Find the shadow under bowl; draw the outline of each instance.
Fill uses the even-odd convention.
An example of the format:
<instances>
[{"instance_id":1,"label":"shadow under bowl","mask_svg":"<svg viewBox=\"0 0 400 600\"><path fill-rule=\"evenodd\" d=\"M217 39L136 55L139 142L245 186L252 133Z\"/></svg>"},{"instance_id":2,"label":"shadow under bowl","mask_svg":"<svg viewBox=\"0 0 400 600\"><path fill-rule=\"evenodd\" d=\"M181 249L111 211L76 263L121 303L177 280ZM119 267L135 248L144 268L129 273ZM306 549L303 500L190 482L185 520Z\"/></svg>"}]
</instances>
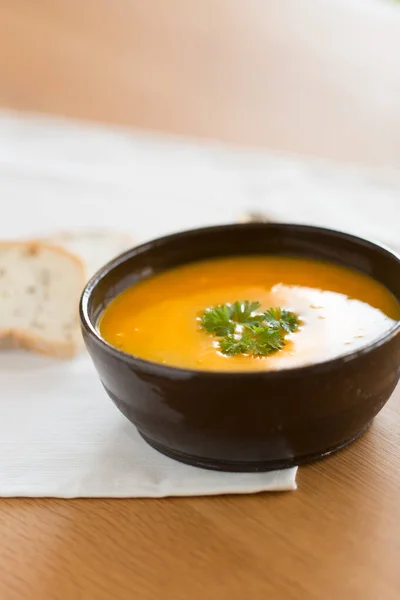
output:
<instances>
[{"instance_id":1,"label":"shadow under bowl","mask_svg":"<svg viewBox=\"0 0 400 600\"><path fill-rule=\"evenodd\" d=\"M315 365L270 372L218 372L183 369L150 362L122 352L103 340L97 329L98 319L110 301L132 284L158 273L190 262L224 256L274 254L326 260L359 270L384 284L400 302L400 259L387 249L371 242L343 233L321 228L286 224L249 223L213 227L178 233L129 250L106 265L87 283L81 299L80 312L84 340L105 390L119 409L136 427L145 440L159 451L180 461L206 468L230 471L257 471L284 468L318 459L347 445L365 430L390 397L400 377L400 321L375 342L355 352Z\"/></svg>"}]
</instances>

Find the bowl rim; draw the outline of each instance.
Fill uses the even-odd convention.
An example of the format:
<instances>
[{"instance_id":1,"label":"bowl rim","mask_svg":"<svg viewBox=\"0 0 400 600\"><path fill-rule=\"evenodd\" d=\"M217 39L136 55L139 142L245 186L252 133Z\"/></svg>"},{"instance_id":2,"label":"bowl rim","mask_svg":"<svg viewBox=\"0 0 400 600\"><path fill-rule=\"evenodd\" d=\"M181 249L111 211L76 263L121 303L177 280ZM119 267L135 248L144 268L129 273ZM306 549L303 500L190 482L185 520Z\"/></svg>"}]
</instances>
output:
<instances>
[{"instance_id":1,"label":"bowl rim","mask_svg":"<svg viewBox=\"0 0 400 600\"><path fill-rule=\"evenodd\" d=\"M189 236L209 233L215 231L225 231L235 229L260 228L267 229L273 227L288 228L306 232L318 232L363 244L373 251L378 251L385 254L388 258L396 260L400 271L400 254L390 248L383 243L338 230L325 227L286 222L249 222L245 223L229 223L189 229L173 233L147 241L125 251L111 260L98 270L87 282L82 292L79 303L79 313L81 324L85 331L97 344L114 357L139 369L143 372L152 373L156 375L172 375L183 378L203 376L219 378L224 377L235 378L266 377L270 379L294 377L309 373L322 373L357 359L371 352L390 341L400 333L400 319L374 341L356 350L348 352L327 360L301 366L284 368L279 370L231 371L209 370L195 369L163 364L138 357L117 348L105 340L89 317L88 310L88 304L91 296L98 283L110 272L137 254L143 254L150 249L161 246L170 241Z\"/></svg>"}]
</instances>

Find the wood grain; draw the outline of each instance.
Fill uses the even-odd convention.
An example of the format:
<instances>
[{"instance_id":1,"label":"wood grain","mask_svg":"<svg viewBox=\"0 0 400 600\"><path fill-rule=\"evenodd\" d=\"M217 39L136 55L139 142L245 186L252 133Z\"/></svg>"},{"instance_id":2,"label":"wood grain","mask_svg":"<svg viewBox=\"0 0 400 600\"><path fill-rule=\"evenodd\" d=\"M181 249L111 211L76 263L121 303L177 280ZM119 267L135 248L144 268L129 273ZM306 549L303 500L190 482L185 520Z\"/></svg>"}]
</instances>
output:
<instances>
[{"instance_id":1,"label":"wood grain","mask_svg":"<svg viewBox=\"0 0 400 600\"><path fill-rule=\"evenodd\" d=\"M133 597L143 599L242 600L245 594L253 598L272 598L296 600L335 600L340 597L364 600L397 600L400 581L398 566L400 558L399 536L400 506L398 499L400 484L400 389L366 435L350 448L324 461L300 470L298 492L248 496L146 500L2 500L0 504L0 526L2 533L0 560L3 573L0 583L0 597L6 600L26 598L31 600L85 598L129 600Z\"/></svg>"},{"instance_id":2,"label":"wood grain","mask_svg":"<svg viewBox=\"0 0 400 600\"><path fill-rule=\"evenodd\" d=\"M246 0L157 0L68 0L0 0L0 103L5 106L58 113L154 129L219 138L241 144L258 144L373 164L400 165L400 21L384 11L380 19L370 8L355 8L352 2L315 0ZM0 597L4 600L111 600L189 600L240 600L244 599L335 600L342 597L354 600L398 600L400 585L400 393L399 389L369 431L349 449L315 465L299 469L298 492L240 497L188 498L157 500L91 500L1 499L0 504Z\"/></svg>"}]
</instances>

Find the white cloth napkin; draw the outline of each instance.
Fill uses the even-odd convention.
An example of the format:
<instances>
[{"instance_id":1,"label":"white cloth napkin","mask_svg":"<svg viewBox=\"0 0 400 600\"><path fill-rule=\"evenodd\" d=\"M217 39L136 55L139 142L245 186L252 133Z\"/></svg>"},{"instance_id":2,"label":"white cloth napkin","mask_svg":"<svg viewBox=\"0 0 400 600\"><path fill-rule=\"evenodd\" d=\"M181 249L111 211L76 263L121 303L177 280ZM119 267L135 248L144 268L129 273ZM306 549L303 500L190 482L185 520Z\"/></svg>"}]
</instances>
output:
<instances>
[{"instance_id":1,"label":"white cloth napkin","mask_svg":"<svg viewBox=\"0 0 400 600\"><path fill-rule=\"evenodd\" d=\"M37 357L8 353L1 359L0 376L0 496L104 497L152 497L256 492L270 490L286 490L295 488L295 468L263 474L234 474L214 472L183 465L160 454L147 445L127 419L119 412L106 395L98 380L89 358L84 357L67 364Z\"/></svg>"},{"instance_id":2,"label":"white cloth napkin","mask_svg":"<svg viewBox=\"0 0 400 600\"><path fill-rule=\"evenodd\" d=\"M138 241L180 229L236 220L246 210L263 210L275 219L329 225L380 239L392 245L399 243L400 175L394 172L367 173L342 167L334 167L322 161L310 161L258 151L233 150L220 144L200 143L91 126L78 123L0 112L0 194L3 217L0 221L0 239L42 234L61 228L116 227L132 233ZM61 362L19 352L9 352L0 354L0 496L111 497L151 497L253 492L295 489L296 468L269 473L233 474L208 471L183 465L159 454L144 443L134 428L111 403L101 386L89 358L85 355L71 362Z\"/></svg>"}]
</instances>

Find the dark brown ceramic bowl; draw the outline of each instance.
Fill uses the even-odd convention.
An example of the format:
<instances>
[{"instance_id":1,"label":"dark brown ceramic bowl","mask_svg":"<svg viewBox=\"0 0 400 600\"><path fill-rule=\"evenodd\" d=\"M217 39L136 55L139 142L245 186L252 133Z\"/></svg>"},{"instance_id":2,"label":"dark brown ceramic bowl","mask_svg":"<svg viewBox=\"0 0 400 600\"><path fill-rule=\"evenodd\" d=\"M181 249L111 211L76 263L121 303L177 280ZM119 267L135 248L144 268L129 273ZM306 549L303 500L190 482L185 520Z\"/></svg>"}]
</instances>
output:
<instances>
[{"instance_id":1,"label":"dark brown ceramic bowl","mask_svg":"<svg viewBox=\"0 0 400 600\"><path fill-rule=\"evenodd\" d=\"M180 461L206 468L234 471L255 471L282 468L315 460L347 445L365 430L390 397L400 377L400 321L375 342L357 351L319 364L273 372L232 373L199 371L171 367L143 360L118 350L103 340L97 329L99 316L110 301L130 285L154 274L189 262L223 256L261 254L277 254L328 260L355 268L381 282L400 300L400 259L386 249L357 237L321 228L284 224L250 223L207 228L180 233L156 240L126 252L105 266L88 282L81 299L80 312L85 342L106 391L118 408L137 428L146 441L159 451Z\"/></svg>"}]
</instances>

